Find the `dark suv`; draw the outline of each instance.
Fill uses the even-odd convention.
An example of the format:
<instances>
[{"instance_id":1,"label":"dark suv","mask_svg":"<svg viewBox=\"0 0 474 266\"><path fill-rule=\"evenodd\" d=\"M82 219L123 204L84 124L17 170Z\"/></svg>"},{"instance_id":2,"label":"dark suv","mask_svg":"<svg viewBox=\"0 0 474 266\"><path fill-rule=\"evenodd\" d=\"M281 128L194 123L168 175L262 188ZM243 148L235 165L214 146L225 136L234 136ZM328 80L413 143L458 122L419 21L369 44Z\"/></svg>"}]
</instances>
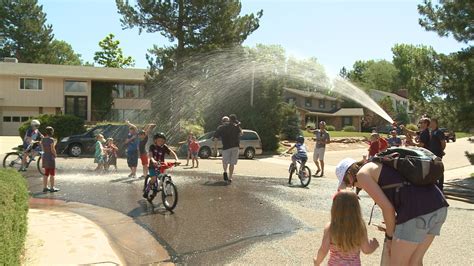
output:
<instances>
[{"instance_id":1,"label":"dark suv","mask_svg":"<svg viewBox=\"0 0 474 266\"><path fill-rule=\"evenodd\" d=\"M450 130L449 130L446 128L440 128L439 130L444 134L446 142L449 142L450 139L453 143L454 142L456 141L456 135L454 131Z\"/></svg>"},{"instance_id":2,"label":"dark suv","mask_svg":"<svg viewBox=\"0 0 474 266\"><path fill-rule=\"evenodd\" d=\"M127 137L128 131L129 130L127 125L100 125L94 127L86 132L82 134L69 136L61 139L56 146L57 154L66 154L70 156L76 157L81 156L89 156L94 154L95 150L96 136L100 134L104 135L105 140L110 137L114 139L114 143L116 144L119 149L119 156L123 156L125 150L124 143Z\"/></svg>"}]
</instances>

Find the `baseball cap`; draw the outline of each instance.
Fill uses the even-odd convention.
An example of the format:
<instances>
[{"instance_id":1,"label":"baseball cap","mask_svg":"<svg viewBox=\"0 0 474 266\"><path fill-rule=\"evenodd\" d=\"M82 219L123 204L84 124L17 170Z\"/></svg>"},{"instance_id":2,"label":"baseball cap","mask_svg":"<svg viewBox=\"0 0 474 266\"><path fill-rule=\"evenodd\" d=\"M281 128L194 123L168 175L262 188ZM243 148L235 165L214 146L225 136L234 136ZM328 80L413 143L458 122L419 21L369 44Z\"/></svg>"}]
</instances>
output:
<instances>
[{"instance_id":1,"label":"baseball cap","mask_svg":"<svg viewBox=\"0 0 474 266\"><path fill-rule=\"evenodd\" d=\"M346 158L341 161L340 161L336 167L336 175L338 179L338 188L340 187L343 182L343 179L347 171L352 164L356 163L356 160L355 160L351 158Z\"/></svg>"}]
</instances>

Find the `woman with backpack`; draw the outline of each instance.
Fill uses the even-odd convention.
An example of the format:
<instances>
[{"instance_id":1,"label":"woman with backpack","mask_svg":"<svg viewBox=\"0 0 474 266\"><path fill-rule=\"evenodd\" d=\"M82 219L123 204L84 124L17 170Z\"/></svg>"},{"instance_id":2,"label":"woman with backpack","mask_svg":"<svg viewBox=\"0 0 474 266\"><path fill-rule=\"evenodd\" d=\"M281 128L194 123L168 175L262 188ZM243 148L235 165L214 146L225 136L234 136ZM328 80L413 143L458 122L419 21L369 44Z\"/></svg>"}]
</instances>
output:
<instances>
[{"instance_id":1,"label":"woman with backpack","mask_svg":"<svg viewBox=\"0 0 474 266\"><path fill-rule=\"evenodd\" d=\"M355 187L365 190L368 194L382 210L385 226L385 247L390 255L390 265L422 265L424 255L436 236L440 234L441 228L446 219L448 204L441 191L433 184L422 186L414 185L406 181L404 177L396 170L388 165L372 162L356 161L350 158L346 158L339 163L336 168L336 173L339 183L338 189L350 188Z\"/></svg>"}]
</instances>

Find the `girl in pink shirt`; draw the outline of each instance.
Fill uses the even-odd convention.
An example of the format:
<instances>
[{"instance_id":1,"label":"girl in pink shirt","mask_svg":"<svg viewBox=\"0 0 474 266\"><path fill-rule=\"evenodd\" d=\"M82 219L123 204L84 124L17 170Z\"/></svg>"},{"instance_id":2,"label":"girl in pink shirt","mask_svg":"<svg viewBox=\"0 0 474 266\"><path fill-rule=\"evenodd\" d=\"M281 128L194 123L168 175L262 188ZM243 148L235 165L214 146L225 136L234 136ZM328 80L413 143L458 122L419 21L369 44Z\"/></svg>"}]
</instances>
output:
<instances>
[{"instance_id":1,"label":"girl in pink shirt","mask_svg":"<svg viewBox=\"0 0 474 266\"><path fill-rule=\"evenodd\" d=\"M369 241L365 224L362 216L358 198L354 192L345 190L339 192L334 196L333 203L331 210L331 221L324 230L323 240L319 249L317 255L314 259L314 265L321 265L328 252L330 253L328 265L361 265L360 258L360 251L369 254L374 252L379 245L378 241L374 238Z\"/></svg>"}]
</instances>

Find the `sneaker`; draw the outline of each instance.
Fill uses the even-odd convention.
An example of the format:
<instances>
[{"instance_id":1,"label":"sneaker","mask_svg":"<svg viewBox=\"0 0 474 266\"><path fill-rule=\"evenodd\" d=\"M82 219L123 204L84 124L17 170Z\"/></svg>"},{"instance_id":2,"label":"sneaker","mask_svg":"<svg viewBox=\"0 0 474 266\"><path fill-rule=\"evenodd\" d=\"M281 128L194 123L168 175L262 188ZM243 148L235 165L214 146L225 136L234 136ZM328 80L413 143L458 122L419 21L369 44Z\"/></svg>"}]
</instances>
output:
<instances>
[{"instance_id":1,"label":"sneaker","mask_svg":"<svg viewBox=\"0 0 474 266\"><path fill-rule=\"evenodd\" d=\"M142 195L144 197L142 198L148 199L148 193L146 192Z\"/></svg>"},{"instance_id":2,"label":"sneaker","mask_svg":"<svg viewBox=\"0 0 474 266\"><path fill-rule=\"evenodd\" d=\"M51 192L56 192L60 191L60 189L55 187L52 187L48 190Z\"/></svg>"},{"instance_id":3,"label":"sneaker","mask_svg":"<svg viewBox=\"0 0 474 266\"><path fill-rule=\"evenodd\" d=\"M324 176L324 172L321 172L320 178L321 177L323 177Z\"/></svg>"},{"instance_id":4,"label":"sneaker","mask_svg":"<svg viewBox=\"0 0 474 266\"><path fill-rule=\"evenodd\" d=\"M228 180L228 175L226 171L225 173L224 171L223 176L224 181L228 181L229 179Z\"/></svg>"},{"instance_id":5,"label":"sneaker","mask_svg":"<svg viewBox=\"0 0 474 266\"><path fill-rule=\"evenodd\" d=\"M43 188L43 193L46 193L50 191L50 188L46 187L47 188Z\"/></svg>"},{"instance_id":6,"label":"sneaker","mask_svg":"<svg viewBox=\"0 0 474 266\"><path fill-rule=\"evenodd\" d=\"M133 176L133 174L131 172L128 176L129 178Z\"/></svg>"}]
</instances>

